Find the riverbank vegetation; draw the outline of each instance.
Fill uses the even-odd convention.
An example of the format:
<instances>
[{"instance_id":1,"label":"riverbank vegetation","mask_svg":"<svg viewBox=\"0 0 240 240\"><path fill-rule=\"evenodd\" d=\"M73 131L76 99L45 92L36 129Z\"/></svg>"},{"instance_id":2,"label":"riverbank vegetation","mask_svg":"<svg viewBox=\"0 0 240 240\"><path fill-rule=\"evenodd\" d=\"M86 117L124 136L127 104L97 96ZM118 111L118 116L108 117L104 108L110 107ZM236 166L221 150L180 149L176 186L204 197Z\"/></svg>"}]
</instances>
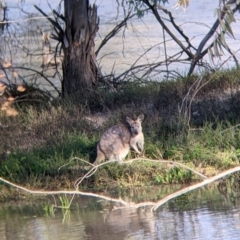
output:
<instances>
[{"instance_id":1,"label":"riverbank vegetation","mask_svg":"<svg viewBox=\"0 0 240 240\"><path fill-rule=\"evenodd\" d=\"M101 167L90 177L81 182L80 189L93 188L104 189L114 187L139 186L160 184L187 183L199 180L199 176L184 168L170 163L159 163L162 159L181 163L209 177L229 168L239 165L240 153L240 135L239 102L240 70L233 69L219 72L203 74L202 76L193 76L172 81L152 82L139 83L136 79L122 86L115 92L108 92L104 89L100 89L82 96L75 96L70 98L49 100L39 98L27 100L25 94L22 102L20 97L10 105L19 113L15 116L7 117L5 111L0 111L0 137L1 141L0 150L0 176L15 183L37 189L73 189L76 181L87 173L89 167L83 160L91 163L96 159L96 145L102 132L110 126L123 121L127 115L136 116L142 112L146 117L143 123L143 131L145 135L145 147L144 158L156 160L156 162L146 160L136 161L130 164L108 164ZM135 153L131 152L127 159L138 157Z\"/></svg>"}]
</instances>

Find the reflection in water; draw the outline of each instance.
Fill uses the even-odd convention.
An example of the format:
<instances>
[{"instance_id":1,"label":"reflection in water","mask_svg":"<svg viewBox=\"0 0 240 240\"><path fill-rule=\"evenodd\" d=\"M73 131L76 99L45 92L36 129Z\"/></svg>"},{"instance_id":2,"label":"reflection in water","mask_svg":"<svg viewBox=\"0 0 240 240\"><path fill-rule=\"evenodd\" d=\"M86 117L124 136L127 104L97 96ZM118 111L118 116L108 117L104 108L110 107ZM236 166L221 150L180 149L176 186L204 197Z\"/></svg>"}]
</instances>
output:
<instances>
[{"instance_id":1,"label":"reflection in water","mask_svg":"<svg viewBox=\"0 0 240 240\"><path fill-rule=\"evenodd\" d=\"M74 204L74 209L70 211L57 210L54 216L48 216L44 215L42 205L17 207L13 204L1 208L0 213L0 233L1 239L6 240L25 239L23 240L37 239L41 240L50 239L56 239L60 240L65 239L112 239L116 240L125 239L187 239L239 239L240 225L240 204L239 197L235 196L234 201L230 198L226 198L220 195L216 187L215 189L202 189L193 193L185 198L177 199L165 205L156 212L151 212L149 208L144 208L138 209L117 207L105 202L100 202L95 199L91 199L78 197Z\"/></svg>"}]
</instances>

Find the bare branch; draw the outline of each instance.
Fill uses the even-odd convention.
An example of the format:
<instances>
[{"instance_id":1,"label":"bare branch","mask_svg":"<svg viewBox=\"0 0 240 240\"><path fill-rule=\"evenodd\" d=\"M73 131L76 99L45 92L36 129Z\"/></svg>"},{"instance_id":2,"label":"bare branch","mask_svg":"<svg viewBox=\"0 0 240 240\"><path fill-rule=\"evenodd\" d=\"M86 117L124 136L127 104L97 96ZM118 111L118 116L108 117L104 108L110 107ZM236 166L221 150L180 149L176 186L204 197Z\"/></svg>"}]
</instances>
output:
<instances>
[{"instance_id":1,"label":"bare branch","mask_svg":"<svg viewBox=\"0 0 240 240\"><path fill-rule=\"evenodd\" d=\"M39 8L35 5L34 6L40 13L46 17L46 18L52 25L55 29L58 34L59 35L60 35L59 33L60 31L62 37L64 34L64 32L61 26L55 21L51 18Z\"/></svg>"},{"instance_id":2,"label":"bare branch","mask_svg":"<svg viewBox=\"0 0 240 240\"><path fill-rule=\"evenodd\" d=\"M210 38L211 38L218 28L221 20L217 19L207 34L203 39L199 45L199 46L195 55L194 61L192 61L191 66L189 70L188 75L191 75L193 72L195 67L199 60L203 58L203 57L208 51L209 47L204 51L202 51L204 47ZM231 0L227 2L225 6L224 4L222 11L221 12L221 19L223 19L227 13L228 9L226 6L227 4L231 4L235 2L236 2L236 0L234 1ZM240 5L236 5L236 6L232 11L233 15L236 11L238 11L240 7ZM212 42L211 47L213 46L213 43ZM225 32L222 33L225 34Z\"/></svg>"},{"instance_id":3,"label":"bare branch","mask_svg":"<svg viewBox=\"0 0 240 240\"><path fill-rule=\"evenodd\" d=\"M125 26L127 25L127 21L134 17L135 16L137 15L135 14L130 15L131 13L130 11L125 18L118 24L114 27L114 29L109 33L105 37L102 41L95 53L96 55L97 56L102 47L113 37Z\"/></svg>"},{"instance_id":4,"label":"bare branch","mask_svg":"<svg viewBox=\"0 0 240 240\"><path fill-rule=\"evenodd\" d=\"M158 4L158 8L162 10L165 13L169 15L169 18L172 24L177 31L177 32L181 33L180 34L185 40L188 44L188 47L186 48L190 48L190 47L194 49L195 50L197 50L191 43L189 39L184 33L183 31L175 22L171 12L159 5Z\"/></svg>"},{"instance_id":5,"label":"bare branch","mask_svg":"<svg viewBox=\"0 0 240 240\"><path fill-rule=\"evenodd\" d=\"M184 116L185 122L189 128L190 130L190 126L189 124L191 117L191 111L192 103L198 92L212 80L225 63L227 63L231 56L230 56L220 65L207 81L203 82L204 76L200 76L192 85L189 89L187 93L183 99L182 104L180 110L180 114L182 114Z\"/></svg>"},{"instance_id":6,"label":"bare branch","mask_svg":"<svg viewBox=\"0 0 240 240\"><path fill-rule=\"evenodd\" d=\"M194 56L187 48L189 47L185 47L181 41L177 38L167 26L162 19L157 10L157 6L156 4L152 5L150 3L148 0L144 0L144 3L149 7L156 18L157 20L163 28L169 35L181 48L187 55L191 60L192 58L193 60ZM178 31L180 31L181 33L180 27ZM182 32L181 34L183 34Z\"/></svg>"},{"instance_id":7,"label":"bare branch","mask_svg":"<svg viewBox=\"0 0 240 240\"><path fill-rule=\"evenodd\" d=\"M127 202L121 199L113 198L90 192L82 192L77 190L73 191L68 191L64 190L60 191L49 191L31 190L14 183L11 182L1 177L0 176L0 181L1 181L11 186L31 194L40 195L57 195L62 194L75 195L88 196L105 200L117 203L119 203L126 207L130 207L137 208L145 206L152 206L152 211L155 211L161 206L167 202L177 197L204 186L214 182L231 174L240 171L240 166L233 168L225 171L215 176L208 178L207 178L203 181L193 185L185 188L167 196L157 202L140 202L142 203ZM141 159L133 159L128 161L125 163L130 163L130 162L139 160ZM101 166L107 163L103 163L95 167L97 168L101 165ZM151 160L156 162L158 162L155 160ZM106 162L109 163L111 162Z\"/></svg>"}]
</instances>

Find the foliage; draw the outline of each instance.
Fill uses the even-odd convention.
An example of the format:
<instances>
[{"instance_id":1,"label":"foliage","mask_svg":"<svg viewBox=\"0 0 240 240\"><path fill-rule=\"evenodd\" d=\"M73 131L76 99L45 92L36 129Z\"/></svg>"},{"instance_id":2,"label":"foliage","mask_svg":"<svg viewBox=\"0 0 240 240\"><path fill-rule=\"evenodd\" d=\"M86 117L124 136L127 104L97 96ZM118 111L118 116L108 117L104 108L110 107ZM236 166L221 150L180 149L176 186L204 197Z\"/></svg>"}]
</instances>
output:
<instances>
[{"instance_id":1,"label":"foliage","mask_svg":"<svg viewBox=\"0 0 240 240\"><path fill-rule=\"evenodd\" d=\"M71 181L74 181L82 171L78 171L82 163L76 160L71 162L66 168L62 167L74 156L78 156L83 158L87 160L91 154L95 155L95 148L96 144L95 139L88 139L85 135L79 136L70 135L65 137L64 141L58 143L53 143L49 146L42 147L34 149L30 152L17 152L8 156L7 160L1 161L0 166L0 175L9 179L16 182L26 183L32 181L35 186L41 185L45 185L52 188L56 188L58 184L54 183L54 179L58 179L59 183L69 186L72 184Z\"/></svg>"},{"instance_id":2,"label":"foliage","mask_svg":"<svg viewBox=\"0 0 240 240\"><path fill-rule=\"evenodd\" d=\"M192 179L193 175L191 171L178 168L179 167L174 167L169 170L170 171L165 170L165 172L160 175L156 175L156 177L155 178L158 183L163 184L163 183L165 184L182 183L189 183Z\"/></svg>"},{"instance_id":3,"label":"foliage","mask_svg":"<svg viewBox=\"0 0 240 240\"><path fill-rule=\"evenodd\" d=\"M138 17L143 17L144 15L144 10L145 2L147 1L141 0L126 0L130 6L133 6L135 12L136 10ZM162 4L168 3L168 0L151 0L147 2L151 3L153 5L159 4L163 3Z\"/></svg>"},{"instance_id":4,"label":"foliage","mask_svg":"<svg viewBox=\"0 0 240 240\"><path fill-rule=\"evenodd\" d=\"M70 204L70 202L67 196L66 195L64 196L60 196L59 198L61 205L62 208L67 209L69 208Z\"/></svg>"},{"instance_id":5,"label":"foliage","mask_svg":"<svg viewBox=\"0 0 240 240\"><path fill-rule=\"evenodd\" d=\"M206 105L198 116L191 115L190 126L185 126L177 112L179 105L186 93L188 88L185 83L191 84L199 77L195 76L175 81L164 81L159 83L139 84L130 83L116 93L109 93L99 90L96 94L101 96L102 102L94 102L91 95L88 99L71 98L63 100L57 100L37 106L18 103L16 107L19 112L18 116L11 118L1 115L0 120L1 124L0 129L1 144L0 149L0 176L21 184L27 184L31 181L33 186L54 189L61 187L72 188L75 181L86 173L86 164L76 158L80 158L90 162L94 162L96 155L96 145L101 133L107 128L119 122L123 122L126 116L136 116L140 113L144 113L146 118L142 125L145 136L145 156L154 159L164 159L181 162L192 168L200 169L207 175L214 175L217 171L238 165L240 158L240 141L239 116L238 111L239 99L237 94L231 94L225 103L220 97L222 92L230 86L234 89L239 88L239 70L228 70L215 75L210 84L199 92L193 103L194 110L201 111L199 106ZM82 183L82 187L97 186L105 187L109 184L121 186L132 186L155 183L184 183L195 179L194 175L179 167L166 167L161 163L153 163L146 161L139 161L129 165L109 164L98 170L93 177ZM132 151L127 158L138 157ZM210 77L207 73L203 81L207 81Z\"/></svg>"},{"instance_id":6,"label":"foliage","mask_svg":"<svg viewBox=\"0 0 240 240\"><path fill-rule=\"evenodd\" d=\"M45 216L49 216L54 217L55 215L56 208L55 208L53 204L49 203L45 203L44 205L43 203L43 209Z\"/></svg>"}]
</instances>

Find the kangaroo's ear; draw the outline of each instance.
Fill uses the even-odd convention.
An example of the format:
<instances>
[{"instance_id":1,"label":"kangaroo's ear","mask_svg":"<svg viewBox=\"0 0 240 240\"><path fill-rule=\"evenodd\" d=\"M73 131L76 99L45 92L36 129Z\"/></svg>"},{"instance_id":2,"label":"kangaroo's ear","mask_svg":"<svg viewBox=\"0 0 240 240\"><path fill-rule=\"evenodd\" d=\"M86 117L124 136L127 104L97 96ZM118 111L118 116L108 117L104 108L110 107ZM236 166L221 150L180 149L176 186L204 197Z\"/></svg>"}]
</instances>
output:
<instances>
[{"instance_id":1,"label":"kangaroo's ear","mask_svg":"<svg viewBox=\"0 0 240 240\"><path fill-rule=\"evenodd\" d=\"M144 114L140 114L137 119L138 121L142 122L144 119Z\"/></svg>"},{"instance_id":2,"label":"kangaroo's ear","mask_svg":"<svg viewBox=\"0 0 240 240\"><path fill-rule=\"evenodd\" d=\"M133 120L127 116L126 118L126 122L130 125L132 124Z\"/></svg>"}]
</instances>

